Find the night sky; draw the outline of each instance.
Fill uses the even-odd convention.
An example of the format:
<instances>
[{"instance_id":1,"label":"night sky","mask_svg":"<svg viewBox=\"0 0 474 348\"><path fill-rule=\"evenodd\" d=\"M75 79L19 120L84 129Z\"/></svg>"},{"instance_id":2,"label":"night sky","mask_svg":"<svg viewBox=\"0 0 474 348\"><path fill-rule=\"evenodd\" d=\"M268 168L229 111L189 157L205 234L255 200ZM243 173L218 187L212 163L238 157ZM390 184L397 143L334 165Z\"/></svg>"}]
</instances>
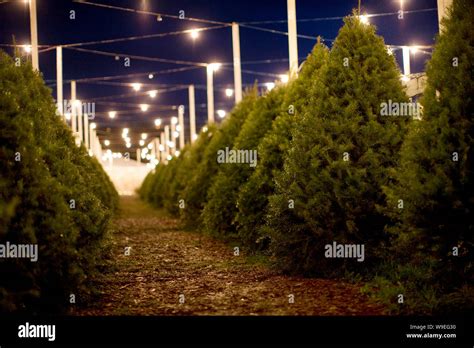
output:
<instances>
[{"instance_id":1,"label":"night sky","mask_svg":"<svg viewBox=\"0 0 474 348\"><path fill-rule=\"evenodd\" d=\"M130 98L115 98L96 102L96 121L101 139L111 139L113 151L125 151L124 143L120 138L121 128L131 127L133 145L138 145L137 132L153 130L153 119L161 117L166 124L177 112L171 107L182 104L187 108L188 100L187 89L173 92L162 93L155 99L145 96L133 96L133 91L126 83L138 82L148 85L143 90L166 88L182 85L196 84L196 94L198 130L207 122L206 99L206 68L199 67L194 69L170 74L156 74L152 80L145 76L107 81L118 85L90 83L78 83L77 89L78 99L87 100L99 97L127 94L132 94ZM167 18L160 21L154 16L101 8L84 4L75 3L71 0L37 0L39 41L40 45L55 45L169 32L215 25ZM188 34L107 44L82 46L81 48L124 54L207 63L211 62L232 63L231 27L202 32L195 42ZM183 9L186 16L225 22L247 22L286 19L286 0L125 0L121 1L91 0L98 3L176 15ZM96 77L154 72L162 70L187 67L180 65L131 59L131 67L125 67L123 59L63 49L64 99L70 96L69 80ZM378 34L383 36L387 44L398 45L432 45L438 29L437 10L408 14L400 21L396 15L370 18L370 22L376 25ZM288 40L287 36L240 27L242 69L273 74L284 74L288 69L288 61L282 61L269 64L246 64L245 62L268 59L288 59ZM0 44L11 44L13 34L18 44L29 44L29 7L21 0L0 1ZM297 20L324 17L337 17L350 14L357 5L358 0L297 0ZM313 36L321 35L329 46L342 25L342 19L333 20L298 22L298 34ZM232 65L225 66L215 74L215 109L231 110L234 100L225 96L224 88L233 88L233 76ZM55 50L40 53L40 70L55 96L55 81L56 75ZM400 0L362 0L362 13L373 14L399 11ZM405 11L436 8L436 0L404 0ZM275 77L243 73L243 84L248 85L273 81ZM298 42L300 59L304 59L315 44L315 40L300 38ZM412 73L421 72L429 55L419 53L412 60ZM286 23L253 25L287 32ZM110 121L105 114L108 110L129 111ZM148 103L153 107L146 113L139 112L134 104ZM69 19L70 10L74 10L76 19ZM401 51L397 51L397 60L401 65ZM7 52L12 53L12 48L2 46ZM188 115L186 111L185 120L187 125Z\"/></svg>"}]
</instances>

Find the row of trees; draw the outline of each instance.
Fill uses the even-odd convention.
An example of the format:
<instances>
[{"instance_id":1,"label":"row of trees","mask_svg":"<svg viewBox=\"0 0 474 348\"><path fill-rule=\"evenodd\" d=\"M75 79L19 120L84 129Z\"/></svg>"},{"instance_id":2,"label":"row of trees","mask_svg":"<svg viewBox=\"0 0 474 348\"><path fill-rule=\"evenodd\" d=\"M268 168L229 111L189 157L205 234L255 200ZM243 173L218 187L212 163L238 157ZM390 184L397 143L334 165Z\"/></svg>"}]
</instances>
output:
<instances>
[{"instance_id":1,"label":"row of trees","mask_svg":"<svg viewBox=\"0 0 474 348\"><path fill-rule=\"evenodd\" d=\"M257 87L251 89L220 126L213 126L167 165L160 165L146 179L140 191L142 198L181 217L186 224L217 236L235 239L249 251L269 254L282 271L313 276L344 276L357 279L361 276L371 280L365 289L382 299L395 312L429 313L469 308L465 303L473 304L473 157L473 66L474 58L473 3L467 0L456 0L427 68L428 85L421 101L425 111L420 121L406 116L383 116L381 103L409 103L400 79L400 72L392 55L387 52L383 39L376 35L374 26L362 24L355 15L346 18L331 50L319 42L303 65L299 77L259 97ZM334 242L345 244L363 244L365 248L364 263L348 258L326 258L325 246ZM218 151L228 148L238 150L257 150L259 164L254 168L244 163L218 163Z\"/></svg>"},{"instance_id":2,"label":"row of trees","mask_svg":"<svg viewBox=\"0 0 474 348\"><path fill-rule=\"evenodd\" d=\"M29 63L19 58L13 59L0 50L0 245L6 248L0 262L0 312L26 311L32 313L51 312L65 310L70 303L82 301L92 290L87 281L97 270L105 255L105 243L108 223L118 204L118 195L109 179L98 162L88 154L85 148L76 146L69 128L56 114L55 104L50 92L39 75L33 71ZM32 262L28 259L5 257L8 245L36 244L38 248L37 262Z\"/></svg>"}]
</instances>

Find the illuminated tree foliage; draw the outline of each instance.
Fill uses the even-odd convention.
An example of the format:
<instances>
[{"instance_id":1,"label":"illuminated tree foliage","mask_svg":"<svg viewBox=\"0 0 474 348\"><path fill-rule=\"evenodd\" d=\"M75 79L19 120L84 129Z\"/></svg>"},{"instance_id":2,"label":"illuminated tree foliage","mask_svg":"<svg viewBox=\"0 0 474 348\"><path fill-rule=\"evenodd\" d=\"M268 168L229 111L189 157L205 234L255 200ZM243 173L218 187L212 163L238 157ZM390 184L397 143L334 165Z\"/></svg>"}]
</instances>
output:
<instances>
[{"instance_id":1,"label":"illuminated tree foliage","mask_svg":"<svg viewBox=\"0 0 474 348\"><path fill-rule=\"evenodd\" d=\"M455 0L447 20L443 22L444 28L436 43L432 58L427 67L427 85L421 101L424 107L422 120L412 123L402 149L400 166L395 172L396 181L385 189L390 199L387 210L396 223L390 230L396 235L393 249L399 261L414 267L422 267L426 284L436 283L440 292L460 291L457 295L450 295L439 301L465 303L469 296L472 312L474 292L472 285L473 280L474 208L474 128L473 124L474 110L474 85L473 81L474 63L474 2L466 0ZM404 279L404 283L414 283L412 278ZM413 286L412 290L415 294L419 290Z\"/></svg>"},{"instance_id":2,"label":"illuminated tree foliage","mask_svg":"<svg viewBox=\"0 0 474 348\"><path fill-rule=\"evenodd\" d=\"M0 161L2 172L0 183L0 244L38 244L38 262L32 262L28 259L0 259L0 310L8 312L14 311L47 312L64 309L69 302L69 294L85 296L92 290L86 280L97 270L105 254L104 244L108 222L118 203L118 195L97 161L89 156L83 147L79 148L75 145L71 132L56 114L54 102L48 90L41 79L25 61L17 67L11 58L0 51Z\"/></svg>"},{"instance_id":3,"label":"illuminated tree foliage","mask_svg":"<svg viewBox=\"0 0 474 348\"><path fill-rule=\"evenodd\" d=\"M259 160L256 169L249 179L240 189L237 201L238 212L235 219L240 239L249 247L259 250L267 248L269 240L266 232L264 232L265 216L267 212L268 199L275 191L274 179L283 168L283 159L290 146L292 128L301 121L304 109L311 103L317 102L314 98L320 88L315 86L321 70L327 62L328 50L324 45L318 43L306 60L297 79L292 80L285 90L282 112L274 121L271 129L259 144L258 151Z\"/></svg>"},{"instance_id":4,"label":"illuminated tree foliage","mask_svg":"<svg viewBox=\"0 0 474 348\"><path fill-rule=\"evenodd\" d=\"M236 229L233 223L234 217L237 212L237 208L236 204L239 190L241 186L245 183L255 170L249 163L222 163L219 167L219 172L213 179L208 194L208 201L202 213L202 219L206 231L212 234L222 236L230 235L235 233ZM235 141L233 148L236 151L245 151L250 154L251 151L256 151L260 142L265 135L271 128L273 120L282 112L282 108L284 93L284 88L277 87L267 94L258 99L255 104L253 109L245 121L240 132ZM259 192L255 192L256 195L263 194Z\"/></svg>"},{"instance_id":5,"label":"illuminated tree foliage","mask_svg":"<svg viewBox=\"0 0 474 348\"><path fill-rule=\"evenodd\" d=\"M385 225L390 221L377 208L386 201L381 188L390 181L389 169L397 165L398 152L402 142L406 118L380 116L380 104L391 100L396 102L407 101L400 80L400 74L393 57L388 54L382 38L377 36L373 26L361 23L356 15L346 18L330 53L328 64L322 80L316 82L314 101L309 103L300 122L294 128L292 145L285 159L284 174L276 178L277 195L271 198L271 207L268 221L272 234L272 244L277 262L283 270L313 275L327 275L342 274L345 270L364 271L383 252L381 247L388 239L384 231ZM353 259L333 259L325 257L325 245L334 243L365 244L365 263L359 263ZM294 208L289 204L294 201Z\"/></svg>"}]
</instances>

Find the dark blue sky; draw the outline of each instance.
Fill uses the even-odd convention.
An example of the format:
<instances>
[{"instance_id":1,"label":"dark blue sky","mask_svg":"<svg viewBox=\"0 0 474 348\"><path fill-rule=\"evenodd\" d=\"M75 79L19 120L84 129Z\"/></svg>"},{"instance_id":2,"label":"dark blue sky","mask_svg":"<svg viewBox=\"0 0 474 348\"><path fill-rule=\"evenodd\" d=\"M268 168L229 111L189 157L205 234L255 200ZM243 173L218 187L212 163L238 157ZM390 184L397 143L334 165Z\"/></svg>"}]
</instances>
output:
<instances>
[{"instance_id":1,"label":"dark blue sky","mask_svg":"<svg viewBox=\"0 0 474 348\"><path fill-rule=\"evenodd\" d=\"M126 12L75 3L70 0L38 0L38 16L39 40L41 45L54 45L168 32L192 28L213 26L213 25L165 18L161 23L153 16ZM286 19L286 0L119 0L90 0L99 3L177 15L184 9L186 16L226 22L242 22ZM82 48L126 54L201 62L232 62L231 28L223 28L202 33L195 42L187 35L172 36L118 43L86 46ZM65 80L156 71L185 66L131 59L131 67L125 67L122 61L110 57L64 49L63 55ZM387 44L400 45L432 45L438 29L436 10L418 13L406 14L404 20L398 20L396 15L370 18ZM266 59L284 59L288 57L288 40L285 36L244 28L240 28L242 62ZM4 3L0 0L0 43L9 44L15 35L17 43L29 43L29 17L28 6L21 0L14 0ZM297 0L297 19L341 16L348 15L357 6L358 0ZM165 120L174 115L174 111L161 111L157 109L145 114L138 112L121 115L111 123L105 115L97 117L100 134L110 131L120 137L120 129L127 126L138 131L152 126L154 118L161 117ZM205 67L188 71L156 76L151 80L145 77L119 80L114 82L140 82L151 85L168 84L196 84L197 104L206 104L206 78ZM302 22L298 23L298 33L313 36L320 35L326 39L335 39L343 20ZM78 88L78 98L83 99L105 96L132 93L130 87L79 83ZM147 96L112 100L123 103L144 103L169 106L183 104L187 106L187 90L162 94L153 101ZM233 99L225 98L224 89L233 87L233 73L230 69L217 72L215 78L216 109L231 109ZM369 14L399 11L400 0L362 0L362 11ZM45 79L51 84L56 77L55 50L40 54L40 67ZM267 64L244 64L241 68L255 71L282 74L287 71L288 62ZM436 8L436 0L405 0L404 10L414 10ZM316 41L299 38L299 57L306 57ZM428 55L418 54L412 61L412 72L422 72ZM260 83L272 81L271 77L243 74L243 84L251 84L257 79ZM125 105L114 105L97 103L96 112L130 109ZM205 107L197 107L198 126L202 126L207 118ZM258 24L258 26L287 32L286 23L274 24ZM69 85L64 86L64 97L69 98ZM75 11L76 20L69 19L70 9ZM397 60L401 65L401 52L396 52Z\"/></svg>"}]
</instances>

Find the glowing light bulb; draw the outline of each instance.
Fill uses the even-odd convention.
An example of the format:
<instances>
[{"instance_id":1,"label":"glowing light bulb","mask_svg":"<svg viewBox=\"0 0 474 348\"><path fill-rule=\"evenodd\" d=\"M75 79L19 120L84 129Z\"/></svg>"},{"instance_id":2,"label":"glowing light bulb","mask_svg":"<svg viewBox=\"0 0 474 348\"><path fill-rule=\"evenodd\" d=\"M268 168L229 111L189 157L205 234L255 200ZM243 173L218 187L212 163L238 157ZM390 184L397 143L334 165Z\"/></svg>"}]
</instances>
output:
<instances>
[{"instance_id":1,"label":"glowing light bulb","mask_svg":"<svg viewBox=\"0 0 474 348\"><path fill-rule=\"evenodd\" d=\"M144 140L140 140L139 143L140 146L144 146L145 142Z\"/></svg>"},{"instance_id":2,"label":"glowing light bulb","mask_svg":"<svg viewBox=\"0 0 474 348\"><path fill-rule=\"evenodd\" d=\"M144 112L148 111L149 107L149 105L147 104L140 104L140 108L142 112Z\"/></svg>"},{"instance_id":3,"label":"glowing light bulb","mask_svg":"<svg viewBox=\"0 0 474 348\"><path fill-rule=\"evenodd\" d=\"M225 93L227 97L232 97L234 95L234 91L233 89L229 89L229 88L225 90Z\"/></svg>"},{"instance_id":4,"label":"glowing light bulb","mask_svg":"<svg viewBox=\"0 0 474 348\"><path fill-rule=\"evenodd\" d=\"M270 91L275 88L275 83L271 82L267 82L269 83L265 83L266 88Z\"/></svg>"},{"instance_id":5,"label":"glowing light bulb","mask_svg":"<svg viewBox=\"0 0 474 348\"><path fill-rule=\"evenodd\" d=\"M114 119L116 117L117 113L116 111L109 111L108 116L109 114L109 118Z\"/></svg>"},{"instance_id":6,"label":"glowing light bulb","mask_svg":"<svg viewBox=\"0 0 474 348\"><path fill-rule=\"evenodd\" d=\"M226 111L224 110L217 110L217 113L220 118L224 118L226 115Z\"/></svg>"},{"instance_id":7,"label":"glowing light bulb","mask_svg":"<svg viewBox=\"0 0 474 348\"><path fill-rule=\"evenodd\" d=\"M137 83L132 83L131 86L133 89L133 90L138 91L141 89L142 85L143 84Z\"/></svg>"},{"instance_id":8,"label":"glowing light bulb","mask_svg":"<svg viewBox=\"0 0 474 348\"><path fill-rule=\"evenodd\" d=\"M157 96L158 92L159 91L153 90L151 91L149 91L148 94L151 98L155 98Z\"/></svg>"},{"instance_id":9,"label":"glowing light bulb","mask_svg":"<svg viewBox=\"0 0 474 348\"><path fill-rule=\"evenodd\" d=\"M105 146L110 146L110 141L109 140L105 140L104 143Z\"/></svg>"},{"instance_id":10,"label":"glowing light bulb","mask_svg":"<svg viewBox=\"0 0 474 348\"><path fill-rule=\"evenodd\" d=\"M208 66L208 68L215 72L219 70L222 65L221 63L210 63Z\"/></svg>"},{"instance_id":11,"label":"glowing light bulb","mask_svg":"<svg viewBox=\"0 0 474 348\"><path fill-rule=\"evenodd\" d=\"M146 140L148 136L147 133L142 133L141 135L141 139L144 140Z\"/></svg>"},{"instance_id":12,"label":"glowing light bulb","mask_svg":"<svg viewBox=\"0 0 474 348\"><path fill-rule=\"evenodd\" d=\"M172 117L171 119L171 123L174 125L176 125L178 122L178 118L176 117Z\"/></svg>"},{"instance_id":13,"label":"glowing light bulb","mask_svg":"<svg viewBox=\"0 0 474 348\"><path fill-rule=\"evenodd\" d=\"M282 83L288 83L289 79L289 75L285 74L281 74L283 75L280 75L280 79Z\"/></svg>"},{"instance_id":14,"label":"glowing light bulb","mask_svg":"<svg viewBox=\"0 0 474 348\"><path fill-rule=\"evenodd\" d=\"M30 45L23 45L23 48L26 53L31 53L32 51L32 46Z\"/></svg>"},{"instance_id":15,"label":"glowing light bulb","mask_svg":"<svg viewBox=\"0 0 474 348\"><path fill-rule=\"evenodd\" d=\"M370 24L369 20L367 15L360 15L359 18L361 22L361 23L366 25Z\"/></svg>"},{"instance_id":16,"label":"glowing light bulb","mask_svg":"<svg viewBox=\"0 0 474 348\"><path fill-rule=\"evenodd\" d=\"M155 126L157 127L161 126L162 122L162 120L160 119L155 119L154 122Z\"/></svg>"},{"instance_id":17,"label":"glowing light bulb","mask_svg":"<svg viewBox=\"0 0 474 348\"><path fill-rule=\"evenodd\" d=\"M196 40L199 36L199 30L195 29L194 29L190 31L190 35L193 40Z\"/></svg>"},{"instance_id":18,"label":"glowing light bulb","mask_svg":"<svg viewBox=\"0 0 474 348\"><path fill-rule=\"evenodd\" d=\"M95 123L91 123L90 126L91 129L96 129L97 128L97 124Z\"/></svg>"}]
</instances>

